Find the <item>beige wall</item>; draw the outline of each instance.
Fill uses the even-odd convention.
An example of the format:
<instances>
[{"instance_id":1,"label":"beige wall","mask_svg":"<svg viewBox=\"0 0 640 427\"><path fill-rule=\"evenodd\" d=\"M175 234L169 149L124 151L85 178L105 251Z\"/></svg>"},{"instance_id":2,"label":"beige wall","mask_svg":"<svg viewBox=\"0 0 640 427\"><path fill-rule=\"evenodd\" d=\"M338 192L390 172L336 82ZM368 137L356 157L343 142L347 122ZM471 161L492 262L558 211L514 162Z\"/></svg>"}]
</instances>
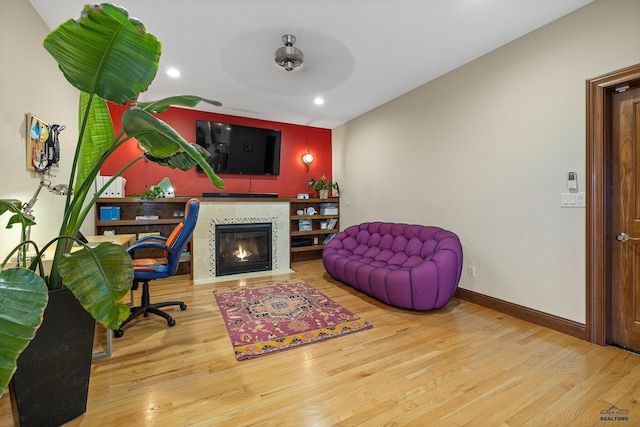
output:
<instances>
[{"instance_id":1,"label":"beige wall","mask_svg":"<svg viewBox=\"0 0 640 427\"><path fill-rule=\"evenodd\" d=\"M66 82L55 62L43 48L41 43L49 31L27 0L1 0L0 5L0 55L2 59L0 70L0 180L0 198L16 198L24 202L30 199L38 186L40 178L26 169L26 142L25 138L26 114L30 112L51 124L55 123L64 124L68 127L60 135L62 156L61 167L50 180L55 184L67 183L70 172L69 166L73 158L77 133L77 91ZM56 196L43 189L34 210L38 225L32 228L32 238L40 244L57 235L65 197ZM0 255L3 259L8 251L20 241L18 227L8 231L4 229L9 217L6 213L0 220ZM91 224L88 231L94 228Z\"/></svg>"},{"instance_id":2,"label":"beige wall","mask_svg":"<svg viewBox=\"0 0 640 427\"><path fill-rule=\"evenodd\" d=\"M340 183L342 192L341 227L372 220L402 221L441 226L457 233L463 244L465 261L460 287L579 322L585 322L585 208L560 208L560 192L566 192L566 172L577 170L580 191L585 191L585 80L640 62L640 0L597 0L587 6L433 81L334 130L333 134L334 176ZM467 277L467 265L476 266L476 278Z\"/></svg>"}]
</instances>

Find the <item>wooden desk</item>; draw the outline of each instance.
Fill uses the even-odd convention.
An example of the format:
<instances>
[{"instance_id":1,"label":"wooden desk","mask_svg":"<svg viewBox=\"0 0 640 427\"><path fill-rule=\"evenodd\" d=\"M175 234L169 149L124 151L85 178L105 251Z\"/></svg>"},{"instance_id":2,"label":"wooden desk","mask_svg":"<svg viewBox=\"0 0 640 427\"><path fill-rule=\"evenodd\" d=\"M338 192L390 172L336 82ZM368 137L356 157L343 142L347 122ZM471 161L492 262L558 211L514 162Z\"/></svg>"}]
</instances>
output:
<instances>
[{"instance_id":1,"label":"wooden desk","mask_svg":"<svg viewBox=\"0 0 640 427\"><path fill-rule=\"evenodd\" d=\"M107 236L102 235L90 236L86 236L86 238L90 244L95 244L99 243L108 242L121 245L122 247L127 248L133 244L136 240L136 234L119 234L115 235Z\"/></svg>"},{"instance_id":2,"label":"wooden desk","mask_svg":"<svg viewBox=\"0 0 640 427\"><path fill-rule=\"evenodd\" d=\"M121 235L103 236L105 235L91 236L85 236L89 246L97 246L99 243L108 242L121 245L122 247L127 248L133 244L137 239L136 234L119 234ZM55 255L56 246L52 244L44 253L42 257L43 267L47 273L50 271L51 263ZM27 257L28 260L35 256L35 251L31 250L27 250ZM79 245L74 245L71 250L71 253L78 250L82 247ZM14 257L11 262L17 262L16 258Z\"/></svg>"}]
</instances>

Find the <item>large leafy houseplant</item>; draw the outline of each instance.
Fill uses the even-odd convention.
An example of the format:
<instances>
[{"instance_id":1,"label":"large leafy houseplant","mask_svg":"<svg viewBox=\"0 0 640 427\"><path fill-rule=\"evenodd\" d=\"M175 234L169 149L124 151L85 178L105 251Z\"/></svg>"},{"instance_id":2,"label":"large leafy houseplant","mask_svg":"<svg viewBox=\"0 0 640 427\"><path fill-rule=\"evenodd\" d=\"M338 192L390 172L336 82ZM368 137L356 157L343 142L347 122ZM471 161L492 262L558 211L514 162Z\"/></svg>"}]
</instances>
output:
<instances>
[{"instance_id":1,"label":"large leafy houseplant","mask_svg":"<svg viewBox=\"0 0 640 427\"><path fill-rule=\"evenodd\" d=\"M94 248L86 247L76 251L70 251L81 226L101 192L92 192L94 181L106 159L119 147L131 138L136 138L144 153L131 161L114 175L114 179L135 162L144 158L164 166L187 170L198 164L217 188L222 189L224 184L206 161L207 153L183 139L175 130L152 114L164 112L170 105L194 106L203 101L221 105L195 96L177 96L150 103L136 103L138 95L147 89L157 73L162 44L151 34L147 33L142 23L130 17L125 9L109 4L85 5L80 19L66 21L48 35L42 44L57 62L66 79L80 91L79 132L69 180L70 191L67 196L58 236L42 247L26 239L25 228L35 223L21 211L22 204L16 200L0 200L0 215L10 213L8 228L18 223L22 228L23 242L7 255L1 265L0 278L0 384L3 393L15 370L17 358L34 336L41 322L49 291L66 285L88 313L107 328L116 329L129 314L128 306L118 302L131 288L133 271L129 254L117 244L103 243ZM129 106L122 117L122 132L116 136L106 101ZM15 267L9 266L9 261L19 250L24 252L26 243L32 245L37 255ZM49 274L43 270L41 255L51 244L56 247Z\"/></svg>"}]
</instances>

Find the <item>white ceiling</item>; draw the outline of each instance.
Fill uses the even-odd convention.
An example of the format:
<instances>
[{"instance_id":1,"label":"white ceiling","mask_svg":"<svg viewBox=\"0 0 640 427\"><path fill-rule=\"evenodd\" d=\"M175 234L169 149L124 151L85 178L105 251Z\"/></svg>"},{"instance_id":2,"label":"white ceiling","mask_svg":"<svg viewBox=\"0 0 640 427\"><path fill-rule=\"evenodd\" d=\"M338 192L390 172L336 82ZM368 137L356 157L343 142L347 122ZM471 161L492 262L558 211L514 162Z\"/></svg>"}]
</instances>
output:
<instances>
[{"instance_id":1,"label":"white ceiling","mask_svg":"<svg viewBox=\"0 0 640 427\"><path fill-rule=\"evenodd\" d=\"M139 99L151 100L174 95L193 94L221 101L224 107L210 107L199 105L198 109L239 116L327 128L333 128L513 40L587 4L593 0L236 0L121 0L115 3L123 6L164 44L159 73L147 92ZM29 0L50 29L68 19L79 17L85 0ZM275 50L282 46L281 35L292 33L297 39L295 46L304 52L305 64L294 72L286 72L273 61ZM177 67L183 73L179 79L172 79L164 73L170 67ZM324 105L318 106L312 102L319 95L325 99Z\"/></svg>"}]
</instances>

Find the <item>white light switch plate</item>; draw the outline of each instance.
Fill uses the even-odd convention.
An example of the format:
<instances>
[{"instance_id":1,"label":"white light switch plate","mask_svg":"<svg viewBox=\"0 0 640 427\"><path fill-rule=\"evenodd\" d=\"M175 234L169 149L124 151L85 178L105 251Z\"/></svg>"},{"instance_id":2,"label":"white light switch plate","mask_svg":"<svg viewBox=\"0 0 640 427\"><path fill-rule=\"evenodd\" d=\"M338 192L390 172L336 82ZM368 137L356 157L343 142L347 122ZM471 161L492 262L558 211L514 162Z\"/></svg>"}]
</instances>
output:
<instances>
[{"instance_id":1,"label":"white light switch plate","mask_svg":"<svg viewBox=\"0 0 640 427\"><path fill-rule=\"evenodd\" d=\"M567 208L586 207L586 196L585 192L579 192L575 193L561 193L561 208Z\"/></svg>"}]
</instances>

